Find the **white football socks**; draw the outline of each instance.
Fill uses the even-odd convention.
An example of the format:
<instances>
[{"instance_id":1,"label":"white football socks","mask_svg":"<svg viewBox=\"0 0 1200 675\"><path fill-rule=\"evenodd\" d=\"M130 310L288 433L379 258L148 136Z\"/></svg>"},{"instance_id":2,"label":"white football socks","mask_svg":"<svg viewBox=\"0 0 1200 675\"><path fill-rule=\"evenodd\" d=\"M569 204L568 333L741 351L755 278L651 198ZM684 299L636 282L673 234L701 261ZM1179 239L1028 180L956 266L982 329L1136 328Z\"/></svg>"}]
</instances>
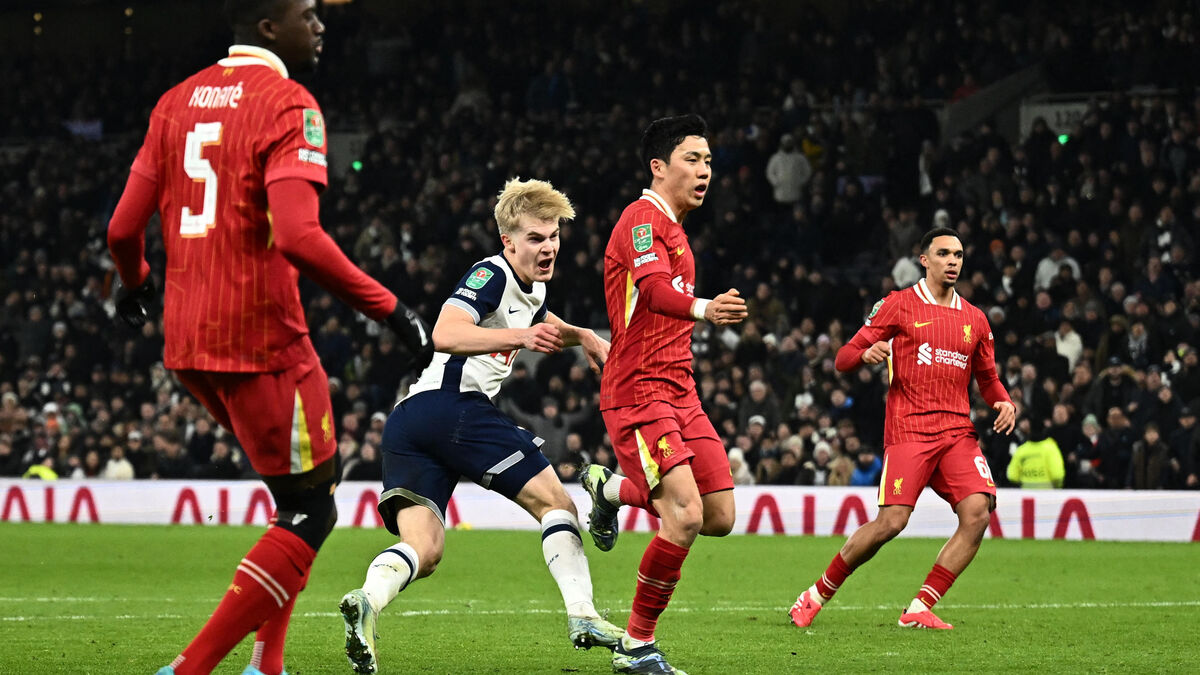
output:
<instances>
[{"instance_id":1,"label":"white football socks","mask_svg":"<svg viewBox=\"0 0 1200 675\"><path fill-rule=\"evenodd\" d=\"M603 497L612 505L618 507L622 505L619 494L621 483L627 479L614 473L605 484L602 490Z\"/></svg>"},{"instance_id":2,"label":"white football socks","mask_svg":"<svg viewBox=\"0 0 1200 675\"><path fill-rule=\"evenodd\" d=\"M557 509L546 513L541 520L542 545L545 562L559 588L569 616L595 618L599 616L594 607L592 583L587 560L582 545L577 518L569 511Z\"/></svg>"},{"instance_id":3,"label":"white football socks","mask_svg":"<svg viewBox=\"0 0 1200 675\"><path fill-rule=\"evenodd\" d=\"M810 594L810 598L820 606L822 606L826 600L820 593L817 588L817 584L814 584L808 589Z\"/></svg>"},{"instance_id":4,"label":"white football socks","mask_svg":"<svg viewBox=\"0 0 1200 675\"><path fill-rule=\"evenodd\" d=\"M647 645L654 644L654 639L648 642L639 640L630 636L627 632L621 638L622 647L626 650L632 650Z\"/></svg>"},{"instance_id":5,"label":"white football socks","mask_svg":"<svg viewBox=\"0 0 1200 675\"><path fill-rule=\"evenodd\" d=\"M407 543L400 542L381 552L369 565L362 589L366 595L372 607L377 613L382 611L403 589L415 579L420 564L416 551Z\"/></svg>"},{"instance_id":6,"label":"white football socks","mask_svg":"<svg viewBox=\"0 0 1200 675\"><path fill-rule=\"evenodd\" d=\"M911 602L907 610L907 613L917 613L926 611L930 609L918 598L914 598Z\"/></svg>"}]
</instances>

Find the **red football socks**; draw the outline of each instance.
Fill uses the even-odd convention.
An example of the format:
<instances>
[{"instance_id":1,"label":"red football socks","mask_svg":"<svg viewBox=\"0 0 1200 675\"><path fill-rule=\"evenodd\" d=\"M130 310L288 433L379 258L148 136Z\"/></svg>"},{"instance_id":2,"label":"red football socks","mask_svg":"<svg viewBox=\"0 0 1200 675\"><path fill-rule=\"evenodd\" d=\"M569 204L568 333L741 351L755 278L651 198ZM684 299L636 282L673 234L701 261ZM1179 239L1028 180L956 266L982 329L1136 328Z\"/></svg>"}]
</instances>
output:
<instances>
[{"instance_id":1,"label":"red football socks","mask_svg":"<svg viewBox=\"0 0 1200 675\"><path fill-rule=\"evenodd\" d=\"M939 564L934 564L924 583L916 596L927 608L932 608L944 595L955 581L958 576Z\"/></svg>"},{"instance_id":2,"label":"red football socks","mask_svg":"<svg viewBox=\"0 0 1200 675\"><path fill-rule=\"evenodd\" d=\"M277 675L283 671L283 651L290 620L297 594L293 594L291 600L263 623L257 630L255 643L250 665L256 668L266 675ZM307 573L301 588L307 585Z\"/></svg>"},{"instance_id":3,"label":"red football socks","mask_svg":"<svg viewBox=\"0 0 1200 675\"><path fill-rule=\"evenodd\" d=\"M834 595L844 581L853 571L846 563L839 552L833 559L825 572L815 585L823 600L828 600Z\"/></svg>"},{"instance_id":4,"label":"red football socks","mask_svg":"<svg viewBox=\"0 0 1200 675\"><path fill-rule=\"evenodd\" d=\"M274 651L276 641L282 668L282 644L290 614L284 612L304 585L316 552L295 534L278 527L270 527L239 564L229 588L210 619L179 657L172 663L177 675L211 672L227 653L247 635L261 626L269 619L282 619L280 626L268 626L268 632L280 638L269 640Z\"/></svg>"},{"instance_id":5,"label":"red football socks","mask_svg":"<svg viewBox=\"0 0 1200 675\"><path fill-rule=\"evenodd\" d=\"M649 509L649 493L642 491L635 481L629 479L621 480L619 487L619 498L622 505L628 505L645 509Z\"/></svg>"},{"instance_id":6,"label":"red football socks","mask_svg":"<svg viewBox=\"0 0 1200 675\"><path fill-rule=\"evenodd\" d=\"M638 580L630 617L627 626L627 633L634 639L646 642L653 641L658 617L667 606L680 576L680 570L689 550L656 536L647 547L638 569Z\"/></svg>"}]
</instances>

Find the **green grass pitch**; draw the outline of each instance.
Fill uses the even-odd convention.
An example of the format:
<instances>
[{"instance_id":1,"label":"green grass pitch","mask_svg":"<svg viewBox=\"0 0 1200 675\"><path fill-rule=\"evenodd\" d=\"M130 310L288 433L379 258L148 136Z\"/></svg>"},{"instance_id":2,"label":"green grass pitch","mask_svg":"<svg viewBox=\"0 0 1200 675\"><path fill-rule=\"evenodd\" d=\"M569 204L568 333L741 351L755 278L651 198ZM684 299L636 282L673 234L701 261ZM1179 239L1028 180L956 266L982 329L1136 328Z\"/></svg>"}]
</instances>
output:
<instances>
[{"instance_id":1,"label":"green grass pitch","mask_svg":"<svg viewBox=\"0 0 1200 675\"><path fill-rule=\"evenodd\" d=\"M784 614L797 594L819 575L841 543L841 538L734 536L700 541L689 558L672 603L660 622L658 638L673 663L693 674L816 672L1194 672L1200 655L1200 550L1192 544L985 540L979 556L938 607L939 615L956 626L955 631L916 631L897 628L895 619L922 582L942 542L928 539L897 539L850 579L809 630L795 629ZM171 661L207 618L231 578L236 563L261 532L261 528L0 524L0 673L150 673ZM543 563L537 532L450 531L439 572L407 589L379 620L381 673L607 673L611 664L606 650L576 651L568 644L559 595ZM350 672L342 651L342 624L335 608L343 592L361 585L366 564L393 539L381 530L338 529L331 535L297 604L285 659L291 675ZM627 617L637 564L649 535L624 533L612 553L599 553L586 541L599 608L621 625ZM249 642L242 642L216 672L238 675L249 661Z\"/></svg>"}]
</instances>

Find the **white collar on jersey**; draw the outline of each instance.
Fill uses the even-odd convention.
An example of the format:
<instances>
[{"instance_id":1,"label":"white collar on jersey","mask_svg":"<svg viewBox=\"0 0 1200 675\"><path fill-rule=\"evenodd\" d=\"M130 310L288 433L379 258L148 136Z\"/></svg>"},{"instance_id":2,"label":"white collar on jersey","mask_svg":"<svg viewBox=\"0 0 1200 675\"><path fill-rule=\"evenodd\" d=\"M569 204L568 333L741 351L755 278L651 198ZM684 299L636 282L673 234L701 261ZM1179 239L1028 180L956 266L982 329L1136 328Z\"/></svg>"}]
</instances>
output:
<instances>
[{"instance_id":1,"label":"white collar on jersey","mask_svg":"<svg viewBox=\"0 0 1200 675\"><path fill-rule=\"evenodd\" d=\"M267 49L250 45L235 44L228 48L229 57L218 61L219 65L230 67L253 65L266 65L276 70L284 79L289 77L286 66L275 53Z\"/></svg>"},{"instance_id":2,"label":"white collar on jersey","mask_svg":"<svg viewBox=\"0 0 1200 675\"><path fill-rule=\"evenodd\" d=\"M651 189L643 189L641 200L642 199L649 201L652 203L669 218L674 222L678 223L674 213L668 206L666 200L660 195Z\"/></svg>"},{"instance_id":3,"label":"white collar on jersey","mask_svg":"<svg viewBox=\"0 0 1200 675\"><path fill-rule=\"evenodd\" d=\"M921 278L917 284L912 287L920 299L926 304L938 304L927 285L925 278ZM962 310L962 302L960 297L956 291L952 291L952 297L948 308Z\"/></svg>"}]
</instances>

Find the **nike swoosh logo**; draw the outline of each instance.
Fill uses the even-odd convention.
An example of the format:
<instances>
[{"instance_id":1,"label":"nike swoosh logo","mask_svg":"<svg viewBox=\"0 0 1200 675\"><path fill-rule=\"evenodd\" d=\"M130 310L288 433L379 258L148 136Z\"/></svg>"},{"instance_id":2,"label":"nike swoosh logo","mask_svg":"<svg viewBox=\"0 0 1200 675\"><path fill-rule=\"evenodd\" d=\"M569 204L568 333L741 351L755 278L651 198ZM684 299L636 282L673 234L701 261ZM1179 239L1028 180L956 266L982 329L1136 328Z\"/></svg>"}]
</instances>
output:
<instances>
[{"instance_id":1,"label":"nike swoosh logo","mask_svg":"<svg viewBox=\"0 0 1200 675\"><path fill-rule=\"evenodd\" d=\"M684 247L678 247L675 252L677 256L682 256L685 251Z\"/></svg>"},{"instance_id":2,"label":"nike swoosh logo","mask_svg":"<svg viewBox=\"0 0 1200 675\"><path fill-rule=\"evenodd\" d=\"M519 312L520 310L516 308L510 308L512 307L508 308L508 313L511 314Z\"/></svg>"},{"instance_id":3,"label":"nike swoosh logo","mask_svg":"<svg viewBox=\"0 0 1200 675\"><path fill-rule=\"evenodd\" d=\"M923 327L929 325L935 321L928 321L926 322L914 322L914 326L918 328Z\"/></svg>"}]
</instances>

